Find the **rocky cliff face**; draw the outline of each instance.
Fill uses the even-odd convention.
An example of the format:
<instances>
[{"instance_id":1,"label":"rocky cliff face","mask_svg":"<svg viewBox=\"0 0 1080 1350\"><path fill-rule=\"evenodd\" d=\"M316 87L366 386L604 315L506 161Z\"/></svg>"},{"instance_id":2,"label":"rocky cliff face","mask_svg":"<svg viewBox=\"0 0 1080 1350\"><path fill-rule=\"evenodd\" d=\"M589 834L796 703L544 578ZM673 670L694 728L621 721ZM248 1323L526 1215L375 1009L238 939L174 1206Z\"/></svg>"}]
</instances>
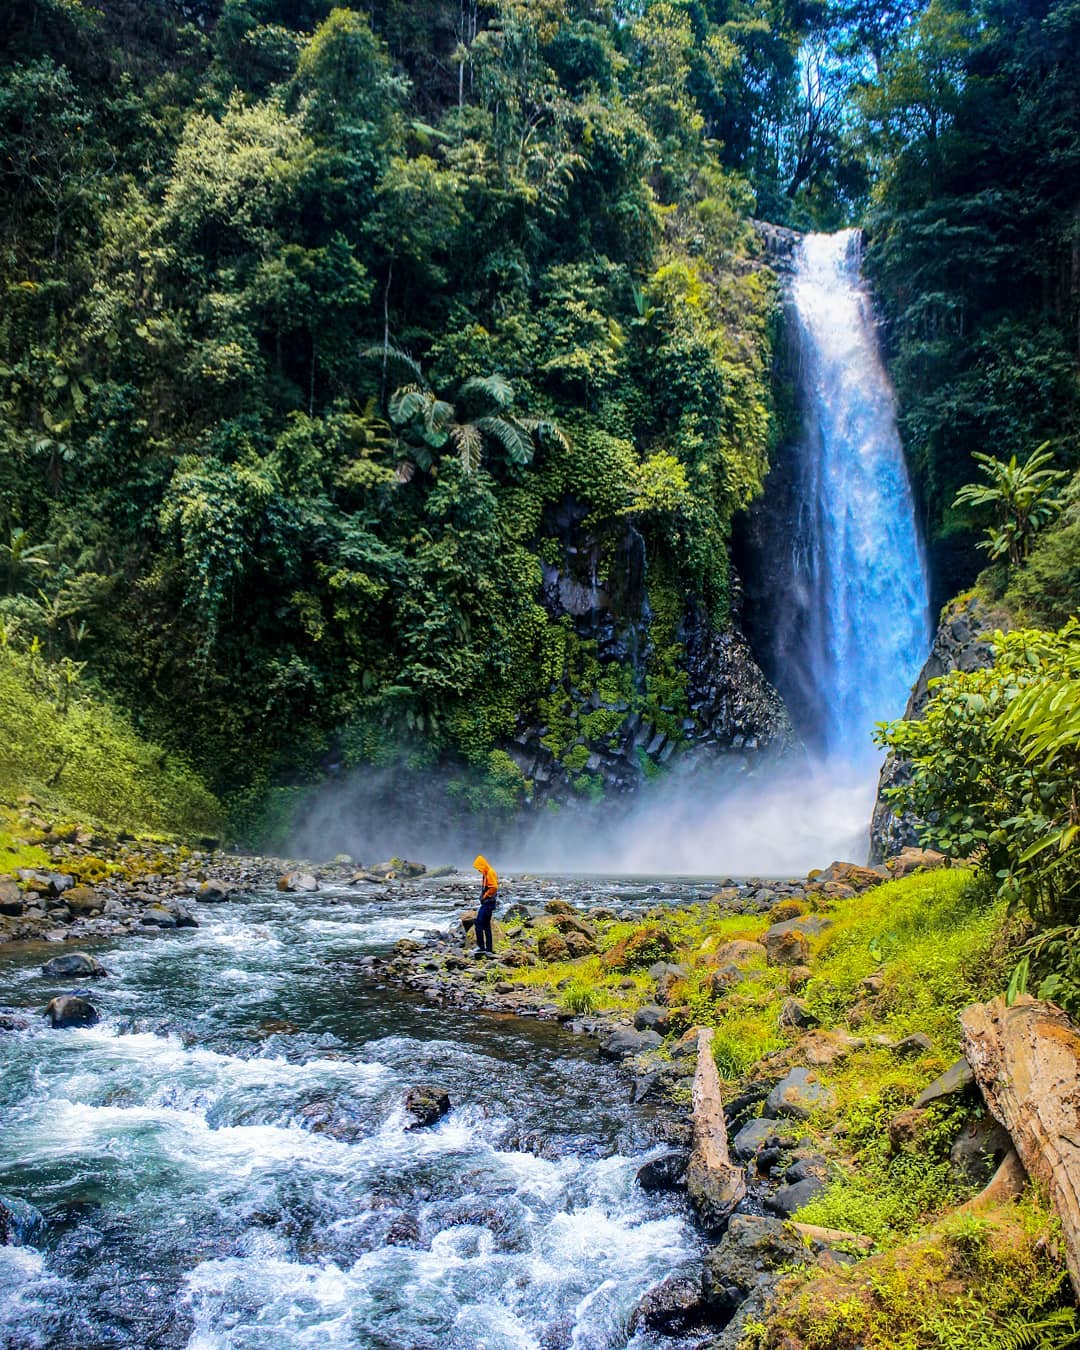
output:
<instances>
[{"instance_id":1,"label":"rocky cliff face","mask_svg":"<svg viewBox=\"0 0 1080 1350\"><path fill-rule=\"evenodd\" d=\"M680 755L737 757L746 765L765 756L791 752L799 743L782 700L764 676L736 622L718 631L700 605L686 601L674 632L667 633L666 651L674 664L671 696L656 695L653 679L659 656L658 621L650 603L648 569L643 540L631 524L613 547L581 532L581 514L570 501L560 507L559 527L565 543L562 563L545 566L542 602L553 618L571 621L576 640L585 644L600 673L588 689L568 678L550 691L559 704L559 736L549 724L526 720L504 748L530 783L534 803L559 802L591 794L629 794ZM612 698L610 673L617 672L620 695Z\"/></svg>"},{"instance_id":2,"label":"rocky cliff face","mask_svg":"<svg viewBox=\"0 0 1080 1350\"><path fill-rule=\"evenodd\" d=\"M1011 625L1007 613L989 608L978 596L966 596L953 601L943 610L931 651L912 690L904 715L906 721L919 718L931 696L930 682L954 670L971 671L989 667L993 661L992 636L997 629L1007 630ZM870 863L877 864L907 848L918 845L917 821L908 813L894 813L885 793L909 779L910 768L907 762L890 754L881 771L870 833Z\"/></svg>"}]
</instances>

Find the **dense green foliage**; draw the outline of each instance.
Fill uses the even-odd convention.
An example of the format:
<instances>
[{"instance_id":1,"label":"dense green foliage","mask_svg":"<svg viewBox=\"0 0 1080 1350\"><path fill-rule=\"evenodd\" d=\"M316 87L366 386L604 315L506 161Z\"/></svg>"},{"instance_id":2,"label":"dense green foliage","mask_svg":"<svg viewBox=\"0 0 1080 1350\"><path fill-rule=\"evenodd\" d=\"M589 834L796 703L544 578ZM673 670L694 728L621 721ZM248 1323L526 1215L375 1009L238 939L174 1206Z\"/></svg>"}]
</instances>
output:
<instances>
[{"instance_id":1,"label":"dense green foliage","mask_svg":"<svg viewBox=\"0 0 1080 1350\"><path fill-rule=\"evenodd\" d=\"M1074 1009L1080 1006L1080 621L1073 619L1058 634L1026 629L996 636L996 661L991 669L951 673L933 684L933 695L920 720L894 723L884 732L885 742L911 762L911 780L892 791L897 805L915 812L927 841L953 855L972 856L1002 897L1023 908L1035 926L1035 965L1047 978L1041 989Z\"/></svg>"},{"instance_id":2,"label":"dense green foliage","mask_svg":"<svg viewBox=\"0 0 1080 1350\"><path fill-rule=\"evenodd\" d=\"M1080 60L1080 11L1071 0L932 0L909 27L860 98L875 181L868 218L868 267L887 312L903 434L925 499L938 593L943 597L969 584L975 572L971 518L951 505L959 488L974 478L973 451L1023 459L1047 441L1060 467L1076 469L1080 456L1080 383L1077 369L1080 299L1076 182L1080 174L1080 107L1075 76Z\"/></svg>"},{"instance_id":3,"label":"dense green foliage","mask_svg":"<svg viewBox=\"0 0 1080 1350\"><path fill-rule=\"evenodd\" d=\"M187 747L219 787L366 759L404 741L472 763L483 794L513 805L526 785L499 743L573 681L578 639L538 604L542 559L571 569L577 549L614 573L631 529L663 560L676 608L654 587L654 612L666 616L631 697L656 720L671 716L681 614L690 595L726 622L728 522L761 486L770 436L769 339L775 293L754 258L747 187L706 141L694 90L709 48L686 5L651 4L633 22L586 4L288 6L264 0L199 5L205 29L160 10L34 0L10 30L0 105L0 162L6 208L0 230L0 532L7 578L1 605L15 645L39 639L51 659L78 658L158 736ZM556 748L579 757L588 737L572 726ZM569 501L584 524L559 530L552 512Z\"/></svg>"},{"instance_id":4,"label":"dense green foliage","mask_svg":"<svg viewBox=\"0 0 1080 1350\"><path fill-rule=\"evenodd\" d=\"M456 761L462 800L513 807L529 788L505 748L527 721L585 795L601 790L586 766L626 708L678 742L689 708L682 638L689 609L728 621L730 520L761 488L776 430L769 381L776 298L749 217L831 227L870 211L870 265L888 310L906 441L920 473L941 581L970 580L978 519L950 506L982 450L1023 459L1044 440L1061 468L1077 463L1075 212L1077 15L1070 0L863 3L859 0L377 1L337 9L327 0L194 0L168 7L120 0L26 0L0 37L0 551L3 619L13 648L38 640L48 661L75 660L156 739L188 750L216 788L247 794L397 750ZM606 593L619 620L639 626L633 666L617 665L540 593L543 566ZM1069 509L1034 549L1018 603L1057 622L1076 605ZM629 575L640 542L645 579Z\"/></svg>"}]
</instances>

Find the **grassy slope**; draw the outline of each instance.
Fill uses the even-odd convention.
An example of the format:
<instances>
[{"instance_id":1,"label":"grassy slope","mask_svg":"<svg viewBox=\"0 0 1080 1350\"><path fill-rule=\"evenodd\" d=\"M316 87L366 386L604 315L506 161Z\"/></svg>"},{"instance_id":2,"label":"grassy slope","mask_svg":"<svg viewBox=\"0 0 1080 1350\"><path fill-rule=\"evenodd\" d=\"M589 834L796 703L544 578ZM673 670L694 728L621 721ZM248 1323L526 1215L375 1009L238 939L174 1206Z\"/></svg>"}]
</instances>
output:
<instances>
[{"instance_id":1,"label":"grassy slope","mask_svg":"<svg viewBox=\"0 0 1080 1350\"><path fill-rule=\"evenodd\" d=\"M64 711L62 694L57 687L58 671L32 658L6 651L0 654L0 795L11 797L29 793L50 810L65 818L134 831L162 831L188 834L214 832L221 827L221 807L193 770L177 757L141 739L128 720L109 704L89 695L74 691ZM0 869L35 865L36 859L0 857Z\"/></svg>"},{"instance_id":2,"label":"grassy slope","mask_svg":"<svg viewBox=\"0 0 1080 1350\"><path fill-rule=\"evenodd\" d=\"M812 1274L793 1277L785 1293L786 1303L766 1327L751 1328L746 1345L874 1350L975 1349L1003 1344L1012 1320L1038 1317L1057 1306L1064 1270L1055 1245L1056 1224L1044 1200L1033 1193L1020 1205L976 1218L951 1215L975 1188L958 1184L949 1168L949 1149L970 1110L965 1107L931 1108L929 1134L908 1150L892 1151L887 1124L959 1056L959 1010L1002 991L1009 966L1010 924L1002 905L989 901L967 871L956 869L889 882L852 900L813 902L829 912L832 925L811 941L811 977L798 994L821 1023L811 1036L820 1043L852 1036L865 1043L819 1071L837 1103L794 1130L829 1158L833 1176L825 1193L799 1213L804 1221L868 1234L879 1247L875 1257L821 1280ZM758 1077L775 1078L787 1066L804 1062L808 1033L780 1026L781 1007L790 994L787 969L767 967L760 957L742 963L747 977L716 998L709 992L714 953L724 941L759 938L776 916L733 917L709 904L652 918L643 925L604 925L599 956L515 971L515 982L546 986L570 1008L635 1007L652 998L651 983L643 973L609 970L611 950L647 928L662 928L676 948L667 959L683 964L689 976L669 997L669 1005L683 1005L683 1023L715 1025L718 1065L732 1096ZM928 1036L931 1048L911 1058L895 1055L888 1045L917 1032Z\"/></svg>"}]
</instances>

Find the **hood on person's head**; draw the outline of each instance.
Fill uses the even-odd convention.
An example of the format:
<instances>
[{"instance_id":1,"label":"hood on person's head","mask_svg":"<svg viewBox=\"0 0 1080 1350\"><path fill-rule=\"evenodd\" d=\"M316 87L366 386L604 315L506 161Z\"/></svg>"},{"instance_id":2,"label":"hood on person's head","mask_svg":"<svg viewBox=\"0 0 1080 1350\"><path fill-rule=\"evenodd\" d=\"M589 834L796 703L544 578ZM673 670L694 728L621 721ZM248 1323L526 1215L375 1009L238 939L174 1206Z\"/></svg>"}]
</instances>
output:
<instances>
[{"instance_id":1,"label":"hood on person's head","mask_svg":"<svg viewBox=\"0 0 1080 1350\"><path fill-rule=\"evenodd\" d=\"M483 872L490 870L490 865L486 859L486 858L481 855L477 855L473 864L474 869Z\"/></svg>"}]
</instances>

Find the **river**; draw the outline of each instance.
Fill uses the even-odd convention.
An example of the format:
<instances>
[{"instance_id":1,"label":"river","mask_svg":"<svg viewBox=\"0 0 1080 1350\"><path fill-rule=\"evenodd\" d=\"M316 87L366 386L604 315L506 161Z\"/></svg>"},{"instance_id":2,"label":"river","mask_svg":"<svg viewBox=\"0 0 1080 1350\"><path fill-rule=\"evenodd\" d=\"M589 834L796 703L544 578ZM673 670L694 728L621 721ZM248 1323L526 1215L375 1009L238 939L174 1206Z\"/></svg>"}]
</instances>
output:
<instances>
[{"instance_id":1,"label":"river","mask_svg":"<svg viewBox=\"0 0 1080 1350\"><path fill-rule=\"evenodd\" d=\"M588 1043L551 1024L450 1013L364 979L358 963L406 936L450 924L460 901L410 886L400 899L373 901L348 893L257 896L199 910L200 927L158 937L132 936L93 949L111 975L91 988L103 1020L93 1028L56 1031L35 1015L29 1029L0 1033L0 1196L28 1203L20 1245L0 1246L0 1344L3 1350L180 1347L196 1350L291 1350L296 1347L582 1350L667 1345L650 1334L628 1339L627 1323L642 1293L669 1274L695 1265L700 1247L680 1198L644 1194L634 1182L640 1164L660 1151L653 1119L629 1103L626 1085ZM40 963L64 948L0 949L0 1003L36 1013L72 984L43 977ZM410 1130L402 1103L406 1087L428 1080L448 1088L454 1109L435 1126Z\"/></svg>"}]
</instances>

